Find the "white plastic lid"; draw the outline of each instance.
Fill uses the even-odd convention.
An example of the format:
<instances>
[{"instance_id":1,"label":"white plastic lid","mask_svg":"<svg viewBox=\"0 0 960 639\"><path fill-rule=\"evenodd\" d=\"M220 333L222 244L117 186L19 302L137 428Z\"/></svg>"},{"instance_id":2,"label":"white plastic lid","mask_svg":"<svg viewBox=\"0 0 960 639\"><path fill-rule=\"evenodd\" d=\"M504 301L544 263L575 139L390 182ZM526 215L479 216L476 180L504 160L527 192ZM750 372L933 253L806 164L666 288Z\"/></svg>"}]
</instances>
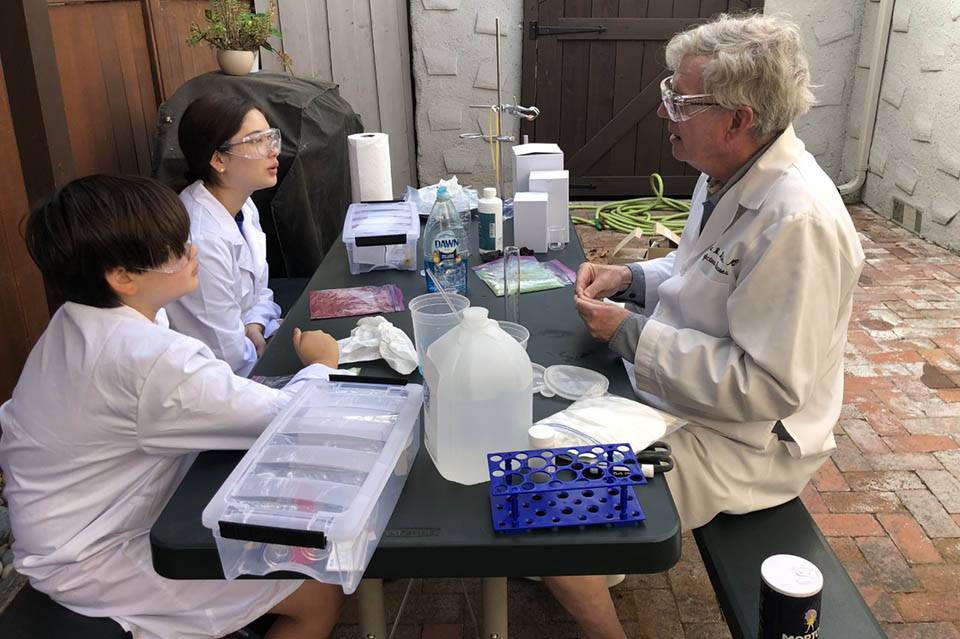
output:
<instances>
[{"instance_id":1,"label":"white plastic lid","mask_svg":"<svg viewBox=\"0 0 960 639\"><path fill-rule=\"evenodd\" d=\"M602 374L592 370L580 367L568 365L553 365L544 370L544 390L548 390L565 399L576 400L589 393L593 395L603 395L609 387L609 380Z\"/></svg>"},{"instance_id":2,"label":"white plastic lid","mask_svg":"<svg viewBox=\"0 0 960 639\"><path fill-rule=\"evenodd\" d=\"M496 197L496 189L492 187L485 187L483 190L483 199L491 199Z\"/></svg>"},{"instance_id":3,"label":"white plastic lid","mask_svg":"<svg viewBox=\"0 0 960 639\"><path fill-rule=\"evenodd\" d=\"M771 555L761 564L761 576L765 583L773 590L790 597L806 597L815 594L821 590L823 585L823 578L821 573L815 565L802 557L786 554Z\"/></svg>"}]
</instances>

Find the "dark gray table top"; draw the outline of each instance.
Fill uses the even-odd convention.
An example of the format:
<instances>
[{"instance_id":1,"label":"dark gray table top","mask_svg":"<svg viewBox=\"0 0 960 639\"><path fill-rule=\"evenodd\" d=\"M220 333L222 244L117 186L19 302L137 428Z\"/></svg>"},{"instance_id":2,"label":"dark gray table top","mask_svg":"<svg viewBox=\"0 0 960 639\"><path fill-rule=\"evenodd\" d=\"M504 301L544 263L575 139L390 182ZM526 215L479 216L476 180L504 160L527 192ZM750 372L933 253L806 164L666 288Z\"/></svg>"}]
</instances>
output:
<instances>
[{"instance_id":1,"label":"dark gray table top","mask_svg":"<svg viewBox=\"0 0 960 639\"><path fill-rule=\"evenodd\" d=\"M563 529L515 535L496 534L492 527L487 483L467 487L442 479L425 449L421 447L403 492L365 575L369 577L462 577L659 572L673 566L680 557L680 523L665 480L660 476L635 491L647 520L634 527ZM213 451L200 454L150 532L154 566L158 573L172 579L223 578L213 534L200 523L201 511L243 454L238 451ZM603 373L610 379L610 393L633 398L632 390L619 357L589 336L572 303L573 289L569 287L527 294L520 297L520 321L532 332L527 349L532 361L546 366L563 363L583 366ZM308 291L326 288L393 283L401 288L407 301L425 292L424 278L419 272L390 270L350 276L345 248L340 240L333 246L253 372L260 375L285 375L300 368L291 341L293 328L320 328L341 339L356 325L357 317L317 321L309 320ZM473 305L489 308L491 317L502 319L504 304L472 273L467 288ZM574 270L585 257L573 230L565 250L548 254L545 259L559 259ZM534 419L540 419L568 407L569 400L536 396L534 402ZM381 361L360 363L364 375L401 377ZM410 314L406 311L384 316L413 337ZM475 224L473 228L471 263L477 263ZM416 371L406 378L412 383L422 383ZM513 238L509 221L504 234Z\"/></svg>"}]
</instances>

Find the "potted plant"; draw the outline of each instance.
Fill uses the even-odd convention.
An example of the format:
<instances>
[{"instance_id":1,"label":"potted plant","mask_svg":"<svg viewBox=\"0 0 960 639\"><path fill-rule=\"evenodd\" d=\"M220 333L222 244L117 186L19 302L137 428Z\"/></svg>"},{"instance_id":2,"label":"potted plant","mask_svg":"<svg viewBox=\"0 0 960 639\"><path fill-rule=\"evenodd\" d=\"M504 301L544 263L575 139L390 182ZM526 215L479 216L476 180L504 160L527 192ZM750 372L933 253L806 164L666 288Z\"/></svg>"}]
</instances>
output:
<instances>
[{"instance_id":1,"label":"potted plant","mask_svg":"<svg viewBox=\"0 0 960 639\"><path fill-rule=\"evenodd\" d=\"M273 27L276 10L275 2L271 0L267 14L251 12L249 2L245 0L211 0L211 8L205 11L206 26L201 26L194 22L190 27L190 35L185 42L192 47L203 40L217 50L217 60L223 72L232 75L246 75L251 69L260 46L276 54L285 70L292 72L292 59L286 54L273 48L267 40L272 36L280 37L279 32Z\"/></svg>"}]
</instances>

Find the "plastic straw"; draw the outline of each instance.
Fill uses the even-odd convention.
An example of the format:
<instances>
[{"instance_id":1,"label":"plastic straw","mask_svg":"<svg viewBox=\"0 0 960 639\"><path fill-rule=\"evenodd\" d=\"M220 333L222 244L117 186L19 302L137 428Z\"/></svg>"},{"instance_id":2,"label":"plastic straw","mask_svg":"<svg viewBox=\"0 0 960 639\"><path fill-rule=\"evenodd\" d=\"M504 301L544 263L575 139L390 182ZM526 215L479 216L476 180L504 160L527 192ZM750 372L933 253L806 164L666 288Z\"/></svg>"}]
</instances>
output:
<instances>
[{"instance_id":1,"label":"plastic straw","mask_svg":"<svg viewBox=\"0 0 960 639\"><path fill-rule=\"evenodd\" d=\"M440 283L431 270L427 269L424 270L433 282L437 290L440 294L451 310L457 317L458 321L462 321L462 313L457 309Z\"/></svg>"}]
</instances>

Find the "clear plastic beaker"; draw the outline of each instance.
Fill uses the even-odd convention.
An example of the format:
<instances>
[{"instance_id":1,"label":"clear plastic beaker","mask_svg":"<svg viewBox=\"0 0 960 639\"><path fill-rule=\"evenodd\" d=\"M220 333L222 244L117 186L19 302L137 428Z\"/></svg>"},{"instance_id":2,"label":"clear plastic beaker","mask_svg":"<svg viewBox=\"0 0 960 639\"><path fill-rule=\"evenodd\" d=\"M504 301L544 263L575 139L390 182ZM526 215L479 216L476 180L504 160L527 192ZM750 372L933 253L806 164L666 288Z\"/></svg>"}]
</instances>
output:
<instances>
[{"instance_id":1,"label":"clear plastic beaker","mask_svg":"<svg viewBox=\"0 0 960 639\"><path fill-rule=\"evenodd\" d=\"M417 351L421 375L423 359L428 347L440 337L459 323L458 315L453 312L448 304L440 293L429 293L412 298L408 305L412 319L414 334L414 339ZM457 310L461 312L470 306L470 300L464 296L454 293L448 293L449 300Z\"/></svg>"},{"instance_id":2,"label":"clear plastic beaker","mask_svg":"<svg viewBox=\"0 0 960 639\"><path fill-rule=\"evenodd\" d=\"M556 226L552 226L548 228L548 251L558 251L564 249L564 233L566 229L564 227Z\"/></svg>"},{"instance_id":3,"label":"clear plastic beaker","mask_svg":"<svg viewBox=\"0 0 960 639\"><path fill-rule=\"evenodd\" d=\"M519 342L522 347L526 350L530 335L530 331L525 327L518 323L507 321L498 321L499 327Z\"/></svg>"},{"instance_id":4,"label":"clear plastic beaker","mask_svg":"<svg viewBox=\"0 0 960 639\"><path fill-rule=\"evenodd\" d=\"M504 288L505 318L507 322L519 323L520 268L520 251L518 246L506 246L504 250L503 264L504 268Z\"/></svg>"}]
</instances>

